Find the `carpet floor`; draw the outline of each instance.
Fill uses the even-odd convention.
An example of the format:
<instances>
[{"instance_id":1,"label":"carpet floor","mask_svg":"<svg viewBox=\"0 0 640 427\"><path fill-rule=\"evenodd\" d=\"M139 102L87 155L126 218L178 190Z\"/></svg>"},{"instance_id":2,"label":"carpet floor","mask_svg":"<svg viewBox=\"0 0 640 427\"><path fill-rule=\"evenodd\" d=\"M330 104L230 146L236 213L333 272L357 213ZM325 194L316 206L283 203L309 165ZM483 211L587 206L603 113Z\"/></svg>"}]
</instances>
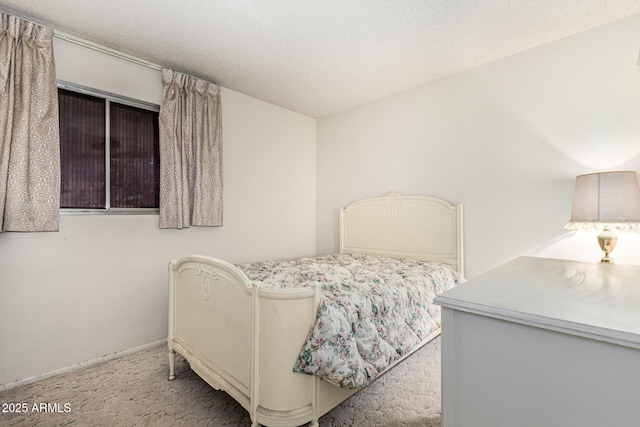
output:
<instances>
[{"instance_id":1,"label":"carpet floor","mask_svg":"<svg viewBox=\"0 0 640 427\"><path fill-rule=\"evenodd\" d=\"M166 345L12 389L0 393L0 426L136 427L141 426L251 426L249 414L224 392L214 390L191 370L188 363L178 355L176 359L176 380L168 381L168 359ZM378 379L369 387L359 392L320 419L320 425L324 427L361 426L419 427L441 427L440 394L440 338L436 338L402 363Z\"/></svg>"}]
</instances>

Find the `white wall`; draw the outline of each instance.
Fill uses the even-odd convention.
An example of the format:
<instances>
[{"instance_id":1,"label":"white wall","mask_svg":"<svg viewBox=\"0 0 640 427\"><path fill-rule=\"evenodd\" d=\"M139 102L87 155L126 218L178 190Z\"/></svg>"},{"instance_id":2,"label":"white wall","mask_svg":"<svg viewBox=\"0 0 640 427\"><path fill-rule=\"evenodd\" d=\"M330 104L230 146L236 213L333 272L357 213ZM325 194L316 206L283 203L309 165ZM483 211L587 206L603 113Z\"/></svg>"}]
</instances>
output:
<instances>
[{"instance_id":1,"label":"white wall","mask_svg":"<svg viewBox=\"0 0 640 427\"><path fill-rule=\"evenodd\" d=\"M318 119L317 156L318 253L334 252L338 247L336 218L339 207L363 197L377 196L391 190L407 194L434 195L465 206L466 274L473 277L519 255L534 255L593 261L602 256L593 237L568 232L563 228L570 215L575 175L603 170L640 170L640 69L637 65L640 42L640 15L548 44L339 114ZM622 237L612 257L620 262L640 264L640 236Z\"/></svg>"},{"instance_id":2,"label":"white wall","mask_svg":"<svg viewBox=\"0 0 640 427\"><path fill-rule=\"evenodd\" d=\"M58 233L0 233L0 385L40 375L165 339L167 332L167 264L170 259L193 253L205 254L235 262L309 255L315 253L315 142L316 120L223 88L222 94L224 154L224 226L220 228L192 228L184 230L159 230L157 216L63 215ZM56 60L59 79L157 103L161 102L160 72L56 40Z\"/></svg>"}]
</instances>

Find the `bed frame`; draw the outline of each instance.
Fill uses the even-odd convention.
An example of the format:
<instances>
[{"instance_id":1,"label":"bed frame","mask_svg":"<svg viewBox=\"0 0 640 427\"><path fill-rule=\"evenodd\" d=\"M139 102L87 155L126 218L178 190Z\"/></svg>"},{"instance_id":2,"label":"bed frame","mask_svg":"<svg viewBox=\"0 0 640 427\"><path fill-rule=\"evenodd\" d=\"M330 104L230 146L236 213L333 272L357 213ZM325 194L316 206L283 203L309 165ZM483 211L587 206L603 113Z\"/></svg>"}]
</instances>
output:
<instances>
[{"instance_id":1,"label":"bed frame","mask_svg":"<svg viewBox=\"0 0 640 427\"><path fill-rule=\"evenodd\" d=\"M298 426L309 422L317 427L319 418L359 390L338 388L314 376L292 372L292 368L302 346L313 326L320 297L318 288L278 290L254 287L242 271L226 261L203 256L189 256L169 263L169 340L170 380L175 379L175 352L185 357L194 371L215 389L226 391L249 412L253 426ZM340 210L340 252L374 254L439 262L450 265L463 276L463 260L462 207L437 198L412 196L390 193L384 196L357 201ZM425 339L416 350L440 334L438 330Z\"/></svg>"}]
</instances>

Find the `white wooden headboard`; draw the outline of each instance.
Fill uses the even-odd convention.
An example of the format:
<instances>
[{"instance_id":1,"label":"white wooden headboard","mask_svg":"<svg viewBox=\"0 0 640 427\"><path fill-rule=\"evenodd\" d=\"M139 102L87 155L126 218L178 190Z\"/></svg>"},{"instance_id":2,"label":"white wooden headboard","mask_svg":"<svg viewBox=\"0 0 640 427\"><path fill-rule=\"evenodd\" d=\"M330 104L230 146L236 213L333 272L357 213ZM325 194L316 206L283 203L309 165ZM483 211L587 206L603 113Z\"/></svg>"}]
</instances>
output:
<instances>
[{"instance_id":1,"label":"white wooden headboard","mask_svg":"<svg viewBox=\"0 0 640 427\"><path fill-rule=\"evenodd\" d=\"M449 265L457 271L460 275L464 277L463 248L463 208L461 204L453 205L443 199L421 196L405 196L394 192L381 197L359 200L340 210L340 253L360 253L376 255L383 255L437 262Z\"/></svg>"}]
</instances>

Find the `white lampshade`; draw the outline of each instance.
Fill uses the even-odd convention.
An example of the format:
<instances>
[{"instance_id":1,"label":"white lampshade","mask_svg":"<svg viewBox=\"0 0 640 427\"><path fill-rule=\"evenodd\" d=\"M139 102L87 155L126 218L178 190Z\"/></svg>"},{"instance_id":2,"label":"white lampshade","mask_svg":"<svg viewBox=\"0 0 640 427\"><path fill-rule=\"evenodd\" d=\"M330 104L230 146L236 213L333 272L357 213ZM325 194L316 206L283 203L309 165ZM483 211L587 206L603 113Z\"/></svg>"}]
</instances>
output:
<instances>
[{"instance_id":1,"label":"white lampshade","mask_svg":"<svg viewBox=\"0 0 640 427\"><path fill-rule=\"evenodd\" d=\"M581 175L576 177L571 218L565 228L572 229L584 228L600 230L604 228L640 231L640 188L636 171L616 171Z\"/></svg>"}]
</instances>

